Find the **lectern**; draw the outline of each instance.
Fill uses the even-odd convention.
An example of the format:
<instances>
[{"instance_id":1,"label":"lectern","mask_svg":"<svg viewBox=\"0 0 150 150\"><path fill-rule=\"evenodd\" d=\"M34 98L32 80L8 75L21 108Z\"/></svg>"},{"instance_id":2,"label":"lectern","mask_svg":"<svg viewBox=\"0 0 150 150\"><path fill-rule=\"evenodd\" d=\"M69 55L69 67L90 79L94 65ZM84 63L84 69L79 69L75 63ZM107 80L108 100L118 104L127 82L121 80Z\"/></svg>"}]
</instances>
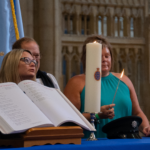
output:
<instances>
[{"instance_id":1,"label":"lectern","mask_svg":"<svg viewBox=\"0 0 150 150\"><path fill-rule=\"evenodd\" d=\"M60 127L50 127L36 128L32 128L25 132L26 133L11 134L7 135L1 134L0 137L0 146L4 146L21 147L29 147L37 145L41 145L50 144L52 145L60 143L58 144L81 144L81 138L84 136L82 127L76 126L62 126Z\"/></svg>"}]
</instances>

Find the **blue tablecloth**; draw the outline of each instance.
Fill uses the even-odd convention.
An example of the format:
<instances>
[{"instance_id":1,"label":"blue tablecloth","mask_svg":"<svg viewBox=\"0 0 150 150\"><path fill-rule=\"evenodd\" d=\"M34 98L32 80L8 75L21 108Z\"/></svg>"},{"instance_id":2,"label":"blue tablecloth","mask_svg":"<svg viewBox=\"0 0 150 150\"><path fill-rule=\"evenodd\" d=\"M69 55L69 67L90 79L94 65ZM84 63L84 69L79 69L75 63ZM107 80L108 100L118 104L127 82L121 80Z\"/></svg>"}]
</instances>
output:
<instances>
[{"instance_id":1,"label":"blue tablecloth","mask_svg":"<svg viewBox=\"0 0 150 150\"><path fill-rule=\"evenodd\" d=\"M145 137L141 139L98 139L98 141L87 141L84 139L82 139L82 141L81 145L67 144L69 145L53 145L35 146L27 148L5 148L6 149L5 150L9 149L14 150L150 150L150 137ZM4 148L0 148L1 150L4 149Z\"/></svg>"}]
</instances>

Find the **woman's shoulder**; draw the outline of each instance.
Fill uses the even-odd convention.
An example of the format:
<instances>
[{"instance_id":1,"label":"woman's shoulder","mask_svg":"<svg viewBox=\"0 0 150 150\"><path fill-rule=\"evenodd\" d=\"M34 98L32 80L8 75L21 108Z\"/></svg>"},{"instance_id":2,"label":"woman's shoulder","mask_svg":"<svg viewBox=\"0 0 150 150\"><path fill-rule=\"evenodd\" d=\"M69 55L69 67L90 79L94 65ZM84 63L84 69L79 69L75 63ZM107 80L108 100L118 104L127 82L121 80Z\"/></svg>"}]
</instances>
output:
<instances>
[{"instance_id":1,"label":"woman's shoulder","mask_svg":"<svg viewBox=\"0 0 150 150\"><path fill-rule=\"evenodd\" d=\"M129 89L133 88L133 85L130 79L125 75L124 74L122 78L120 78L121 74L119 73L111 72L113 75L122 81L127 85Z\"/></svg>"},{"instance_id":2,"label":"woman's shoulder","mask_svg":"<svg viewBox=\"0 0 150 150\"><path fill-rule=\"evenodd\" d=\"M65 88L66 89L71 89L75 90L75 89L80 91L81 90L84 88L85 84L85 74L79 74L81 75L77 75L71 78L68 82Z\"/></svg>"},{"instance_id":3,"label":"woman's shoulder","mask_svg":"<svg viewBox=\"0 0 150 150\"><path fill-rule=\"evenodd\" d=\"M85 74L81 74L79 75L74 76L68 81L73 82L77 82L78 81L86 83L85 82Z\"/></svg>"}]
</instances>

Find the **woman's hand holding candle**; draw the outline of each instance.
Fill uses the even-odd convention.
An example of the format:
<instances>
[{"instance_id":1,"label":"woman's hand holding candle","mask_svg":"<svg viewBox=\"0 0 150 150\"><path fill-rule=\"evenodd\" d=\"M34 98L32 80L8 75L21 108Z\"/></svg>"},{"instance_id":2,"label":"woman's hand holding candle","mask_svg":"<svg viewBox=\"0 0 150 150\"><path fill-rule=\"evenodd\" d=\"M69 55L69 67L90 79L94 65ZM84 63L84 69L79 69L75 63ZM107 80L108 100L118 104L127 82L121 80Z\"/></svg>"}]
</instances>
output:
<instances>
[{"instance_id":1,"label":"woman's hand holding candle","mask_svg":"<svg viewBox=\"0 0 150 150\"><path fill-rule=\"evenodd\" d=\"M111 105L107 105L101 106L101 113L99 113L99 117L102 119L106 119L107 118L112 119L115 115L113 106L114 108L115 104L109 104Z\"/></svg>"}]
</instances>

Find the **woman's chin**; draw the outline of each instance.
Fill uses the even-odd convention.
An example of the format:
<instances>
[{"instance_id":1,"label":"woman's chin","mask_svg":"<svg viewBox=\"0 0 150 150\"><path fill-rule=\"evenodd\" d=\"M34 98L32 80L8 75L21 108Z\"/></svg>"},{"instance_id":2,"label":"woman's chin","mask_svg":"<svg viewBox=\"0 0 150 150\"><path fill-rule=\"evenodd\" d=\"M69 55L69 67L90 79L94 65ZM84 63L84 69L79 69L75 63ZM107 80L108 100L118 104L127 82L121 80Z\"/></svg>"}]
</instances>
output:
<instances>
[{"instance_id":1,"label":"woman's chin","mask_svg":"<svg viewBox=\"0 0 150 150\"><path fill-rule=\"evenodd\" d=\"M33 79L35 75L36 74L31 74L24 76L19 78L21 78L21 81L26 80L33 80Z\"/></svg>"},{"instance_id":2,"label":"woman's chin","mask_svg":"<svg viewBox=\"0 0 150 150\"><path fill-rule=\"evenodd\" d=\"M104 73L111 71L107 68L103 69L102 67L102 72L106 72Z\"/></svg>"}]
</instances>

